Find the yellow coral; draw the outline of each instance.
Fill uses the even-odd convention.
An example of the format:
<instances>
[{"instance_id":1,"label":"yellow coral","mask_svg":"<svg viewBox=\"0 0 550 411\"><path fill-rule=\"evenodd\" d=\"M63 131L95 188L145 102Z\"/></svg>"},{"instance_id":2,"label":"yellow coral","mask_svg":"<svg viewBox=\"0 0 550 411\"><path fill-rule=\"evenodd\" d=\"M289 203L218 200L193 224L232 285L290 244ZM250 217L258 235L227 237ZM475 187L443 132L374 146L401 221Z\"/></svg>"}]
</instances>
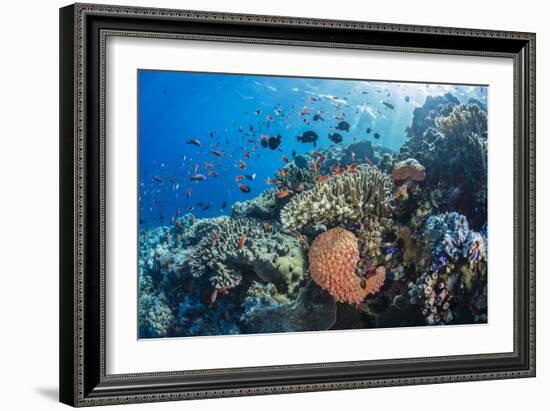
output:
<instances>
[{"instance_id":1,"label":"yellow coral","mask_svg":"<svg viewBox=\"0 0 550 411\"><path fill-rule=\"evenodd\" d=\"M357 221L369 215L386 216L391 208L392 190L390 177L374 168L365 166L339 176L335 175L323 184L314 187L293 197L281 212L281 221L286 229L298 230L307 224L332 224L350 221Z\"/></svg>"}]
</instances>

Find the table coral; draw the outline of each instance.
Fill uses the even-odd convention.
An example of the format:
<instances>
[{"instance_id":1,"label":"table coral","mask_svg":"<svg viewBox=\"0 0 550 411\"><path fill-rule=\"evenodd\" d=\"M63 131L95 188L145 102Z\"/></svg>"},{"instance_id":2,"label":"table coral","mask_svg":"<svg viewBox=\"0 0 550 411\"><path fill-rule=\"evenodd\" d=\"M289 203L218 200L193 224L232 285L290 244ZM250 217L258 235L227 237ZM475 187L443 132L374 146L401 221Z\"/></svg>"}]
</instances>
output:
<instances>
[{"instance_id":1,"label":"table coral","mask_svg":"<svg viewBox=\"0 0 550 411\"><path fill-rule=\"evenodd\" d=\"M298 230L308 224L324 224L328 226L348 221L356 221L370 215L385 216L390 213L393 196L391 180L387 175L372 167L366 166L360 166L353 172L348 172L342 175L334 175L325 182L293 197L281 212L281 220L285 229Z\"/></svg>"}]
</instances>

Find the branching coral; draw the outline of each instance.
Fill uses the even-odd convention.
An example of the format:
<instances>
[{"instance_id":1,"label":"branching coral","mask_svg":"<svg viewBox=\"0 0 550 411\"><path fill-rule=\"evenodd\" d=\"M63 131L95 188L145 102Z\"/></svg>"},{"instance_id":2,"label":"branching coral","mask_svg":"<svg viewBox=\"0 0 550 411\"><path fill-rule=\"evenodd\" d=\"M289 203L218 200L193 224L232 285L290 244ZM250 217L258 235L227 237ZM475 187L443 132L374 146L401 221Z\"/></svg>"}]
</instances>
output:
<instances>
[{"instance_id":1,"label":"branching coral","mask_svg":"<svg viewBox=\"0 0 550 411\"><path fill-rule=\"evenodd\" d=\"M281 212L281 221L286 229L300 230L306 224L317 224L334 225L342 222L362 219L368 215L385 216L391 211L392 191L391 178L372 167L358 167L355 172L349 172L339 176L332 176L327 181L293 197Z\"/></svg>"},{"instance_id":2,"label":"branching coral","mask_svg":"<svg viewBox=\"0 0 550 411\"><path fill-rule=\"evenodd\" d=\"M217 290L228 290L239 285L246 274L254 275L267 282L273 282L280 290L292 294L296 292L305 270L305 258L300 244L293 238L277 230L273 227L254 219L246 218L231 219L224 218L218 220L216 225L212 227L204 234L204 238L190 251L189 262L193 277L199 277L205 275L209 276L210 284Z\"/></svg>"}]
</instances>

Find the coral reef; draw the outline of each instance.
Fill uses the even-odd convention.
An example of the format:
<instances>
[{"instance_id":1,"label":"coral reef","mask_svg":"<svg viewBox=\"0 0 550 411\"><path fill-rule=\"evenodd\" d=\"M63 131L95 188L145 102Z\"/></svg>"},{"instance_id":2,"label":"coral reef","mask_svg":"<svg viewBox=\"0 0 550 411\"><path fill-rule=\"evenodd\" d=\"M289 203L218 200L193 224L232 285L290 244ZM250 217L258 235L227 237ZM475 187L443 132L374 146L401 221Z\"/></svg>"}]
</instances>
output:
<instances>
[{"instance_id":1,"label":"coral reef","mask_svg":"<svg viewBox=\"0 0 550 411\"><path fill-rule=\"evenodd\" d=\"M329 226L348 221L361 219L369 215L384 216L388 215L391 210L392 190L390 178L373 167L361 166L353 172L348 172L342 175L330 177L327 181L293 197L281 212L281 222L286 229L298 230L307 224L317 225L322 224Z\"/></svg>"},{"instance_id":2,"label":"coral reef","mask_svg":"<svg viewBox=\"0 0 550 411\"><path fill-rule=\"evenodd\" d=\"M300 244L293 238L277 230L272 226L254 219L246 218L222 218L204 234L204 238L190 251L189 260L192 276L197 277L207 275L213 288L217 290L230 290L241 283L243 276L254 275L265 281L274 283L279 289L292 294L297 291L297 287L303 277L305 269L305 258Z\"/></svg>"}]
</instances>

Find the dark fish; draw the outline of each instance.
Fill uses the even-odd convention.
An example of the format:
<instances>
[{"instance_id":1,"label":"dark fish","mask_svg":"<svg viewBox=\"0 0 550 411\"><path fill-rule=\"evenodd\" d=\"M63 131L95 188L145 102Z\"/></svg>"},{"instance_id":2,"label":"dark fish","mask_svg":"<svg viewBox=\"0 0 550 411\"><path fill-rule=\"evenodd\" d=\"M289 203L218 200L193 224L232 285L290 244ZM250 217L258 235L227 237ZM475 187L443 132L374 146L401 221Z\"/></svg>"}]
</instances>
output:
<instances>
[{"instance_id":1,"label":"dark fish","mask_svg":"<svg viewBox=\"0 0 550 411\"><path fill-rule=\"evenodd\" d=\"M349 131L350 125L345 121L340 121L337 126L336 129L344 131Z\"/></svg>"},{"instance_id":2,"label":"dark fish","mask_svg":"<svg viewBox=\"0 0 550 411\"><path fill-rule=\"evenodd\" d=\"M221 210L225 210L227 206L227 202L223 201L225 202L222 202L221 206Z\"/></svg>"},{"instance_id":3,"label":"dark fish","mask_svg":"<svg viewBox=\"0 0 550 411\"><path fill-rule=\"evenodd\" d=\"M378 133L376 133L372 136L376 139L379 139L380 138L380 134Z\"/></svg>"},{"instance_id":4,"label":"dark fish","mask_svg":"<svg viewBox=\"0 0 550 411\"><path fill-rule=\"evenodd\" d=\"M297 154L295 150L292 150L292 155L294 158Z\"/></svg>"},{"instance_id":5,"label":"dark fish","mask_svg":"<svg viewBox=\"0 0 550 411\"><path fill-rule=\"evenodd\" d=\"M339 143L343 141L343 137L338 133L331 134L329 134L329 139L335 143Z\"/></svg>"},{"instance_id":6,"label":"dark fish","mask_svg":"<svg viewBox=\"0 0 550 411\"><path fill-rule=\"evenodd\" d=\"M246 174L245 177L249 180L253 181L256 177L256 173L252 173L254 174Z\"/></svg>"},{"instance_id":7,"label":"dark fish","mask_svg":"<svg viewBox=\"0 0 550 411\"><path fill-rule=\"evenodd\" d=\"M162 178L159 176L154 176L153 179L155 182L162 184L163 182Z\"/></svg>"},{"instance_id":8,"label":"dark fish","mask_svg":"<svg viewBox=\"0 0 550 411\"><path fill-rule=\"evenodd\" d=\"M250 193L251 191L250 187L246 186L248 185L243 184L239 184L239 187L242 192L246 193Z\"/></svg>"},{"instance_id":9,"label":"dark fish","mask_svg":"<svg viewBox=\"0 0 550 411\"><path fill-rule=\"evenodd\" d=\"M405 102L409 103L408 102L410 101L410 97L409 96L405 96Z\"/></svg>"},{"instance_id":10,"label":"dark fish","mask_svg":"<svg viewBox=\"0 0 550 411\"><path fill-rule=\"evenodd\" d=\"M205 175L201 174L195 174L189 179L192 181L203 181L207 179Z\"/></svg>"},{"instance_id":11,"label":"dark fish","mask_svg":"<svg viewBox=\"0 0 550 411\"><path fill-rule=\"evenodd\" d=\"M368 92L367 91L363 91L360 93L364 94L368 94Z\"/></svg>"},{"instance_id":12,"label":"dark fish","mask_svg":"<svg viewBox=\"0 0 550 411\"><path fill-rule=\"evenodd\" d=\"M210 204L206 204L202 209L204 211L208 210L210 208Z\"/></svg>"},{"instance_id":13,"label":"dark fish","mask_svg":"<svg viewBox=\"0 0 550 411\"><path fill-rule=\"evenodd\" d=\"M191 139L186 141L187 144L196 145L194 146L200 147L201 145L201 144L200 140L196 139Z\"/></svg>"},{"instance_id":14,"label":"dark fish","mask_svg":"<svg viewBox=\"0 0 550 411\"><path fill-rule=\"evenodd\" d=\"M209 134L210 137L214 137L215 133L215 131L210 131Z\"/></svg>"},{"instance_id":15,"label":"dark fish","mask_svg":"<svg viewBox=\"0 0 550 411\"><path fill-rule=\"evenodd\" d=\"M390 104L392 103L386 102L385 101L381 103L383 104L388 108L392 110L394 109L394 105Z\"/></svg>"},{"instance_id":16,"label":"dark fish","mask_svg":"<svg viewBox=\"0 0 550 411\"><path fill-rule=\"evenodd\" d=\"M281 142L282 137L281 137L278 133L276 137L270 137L267 142L267 144L271 150L274 150L278 148Z\"/></svg>"},{"instance_id":17,"label":"dark fish","mask_svg":"<svg viewBox=\"0 0 550 411\"><path fill-rule=\"evenodd\" d=\"M303 143L313 143L314 147L316 147L316 142L318 138L318 135L314 132L310 130L311 131L308 131L304 132L302 136L297 136L298 141L302 142Z\"/></svg>"},{"instance_id":18,"label":"dark fish","mask_svg":"<svg viewBox=\"0 0 550 411\"><path fill-rule=\"evenodd\" d=\"M205 204L202 202L199 202L198 201L197 206L201 207L204 207Z\"/></svg>"},{"instance_id":19,"label":"dark fish","mask_svg":"<svg viewBox=\"0 0 550 411\"><path fill-rule=\"evenodd\" d=\"M366 131L368 135L369 133L370 135L370 133L372 130L369 126Z\"/></svg>"},{"instance_id":20,"label":"dark fish","mask_svg":"<svg viewBox=\"0 0 550 411\"><path fill-rule=\"evenodd\" d=\"M258 110L255 110L255 114L257 115L261 114L261 110L260 109L256 109Z\"/></svg>"},{"instance_id":21,"label":"dark fish","mask_svg":"<svg viewBox=\"0 0 550 411\"><path fill-rule=\"evenodd\" d=\"M320 120L324 121L324 119L320 114L316 114L313 116L313 120L316 121Z\"/></svg>"},{"instance_id":22,"label":"dark fish","mask_svg":"<svg viewBox=\"0 0 550 411\"><path fill-rule=\"evenodd\" d=\"M147 223L147 221L141 218L139 220L139 224L142 225Z\"/></svg>"}]
</instances>

